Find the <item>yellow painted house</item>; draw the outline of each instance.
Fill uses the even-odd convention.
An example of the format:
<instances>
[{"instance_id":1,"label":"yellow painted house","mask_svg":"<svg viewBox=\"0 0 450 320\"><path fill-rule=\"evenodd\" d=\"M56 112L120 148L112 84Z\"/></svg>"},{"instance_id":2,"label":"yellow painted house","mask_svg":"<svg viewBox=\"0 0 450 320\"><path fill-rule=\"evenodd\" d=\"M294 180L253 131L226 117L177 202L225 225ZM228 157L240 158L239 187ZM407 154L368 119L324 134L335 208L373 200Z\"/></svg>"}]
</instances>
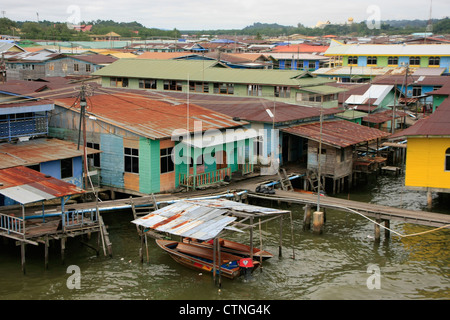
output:
<instances>
[{"instance_id":1,"label":"yellow painted house","mask_svg":"<svg viewBox=\"0 0 450 320\"><path fill-rule=\"evenodd\" d=\"M431 192L450 193L450 100L449 98L442 102L433 114L401 132L394 134L391 138L399 137L403 136L407 138L407 148L405 178L405 186L409 189L423 191L427 191L429 206L431 203Z\"/></svg>"}]
</instances>

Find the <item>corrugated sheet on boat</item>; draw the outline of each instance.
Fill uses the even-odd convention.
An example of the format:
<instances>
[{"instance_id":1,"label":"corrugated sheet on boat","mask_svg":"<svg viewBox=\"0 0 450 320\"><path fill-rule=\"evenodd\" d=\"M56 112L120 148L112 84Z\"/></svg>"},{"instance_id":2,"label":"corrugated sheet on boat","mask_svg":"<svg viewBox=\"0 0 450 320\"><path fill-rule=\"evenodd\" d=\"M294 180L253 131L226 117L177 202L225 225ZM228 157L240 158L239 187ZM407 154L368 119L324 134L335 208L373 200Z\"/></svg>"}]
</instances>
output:
<instances>
[{"instance_id":1,"label":"corrugated sheet on boat","mask_svg":"<svg viewBox=\"0 0 450 320\"><path fill-rule=\"evenodd\" d=\"M183 200L155 211L141 218L131 221L134 223L143 227L184 237L188 237L203 240L211 239L215 237L226 227L238 218L226 215L230 210L249 213L262 214L276 214L289 213L289 211L254 206L223 199L214 199L212 200Z\"/></svg>"}]
</instances>

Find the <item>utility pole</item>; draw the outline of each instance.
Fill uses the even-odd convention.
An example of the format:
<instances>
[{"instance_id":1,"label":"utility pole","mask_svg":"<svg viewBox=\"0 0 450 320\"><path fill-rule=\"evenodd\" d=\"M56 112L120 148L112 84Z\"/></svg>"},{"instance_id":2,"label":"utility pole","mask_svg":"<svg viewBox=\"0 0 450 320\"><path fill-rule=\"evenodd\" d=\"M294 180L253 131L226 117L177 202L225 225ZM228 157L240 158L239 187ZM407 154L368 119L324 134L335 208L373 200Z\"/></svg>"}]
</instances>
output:
<instances>
[{"instance_id":1,"label":"utility pole","mask_svg":"<svg viewBox=\"0 0 450 320\"><path fill-rule=\"evenodd\" d=\"M79 126L78 147L78 151L80 147L81 133L82 130L83 132L83 156L84 178L84 186L86 190L88 183L87 177L88 173L87 161L86 146L86 116L85 118L87 102L86 101L86 88L84 84L84 82L81 87L80 94L79 93L80 103L80 119Z\"/></svg>"}]
</instances>

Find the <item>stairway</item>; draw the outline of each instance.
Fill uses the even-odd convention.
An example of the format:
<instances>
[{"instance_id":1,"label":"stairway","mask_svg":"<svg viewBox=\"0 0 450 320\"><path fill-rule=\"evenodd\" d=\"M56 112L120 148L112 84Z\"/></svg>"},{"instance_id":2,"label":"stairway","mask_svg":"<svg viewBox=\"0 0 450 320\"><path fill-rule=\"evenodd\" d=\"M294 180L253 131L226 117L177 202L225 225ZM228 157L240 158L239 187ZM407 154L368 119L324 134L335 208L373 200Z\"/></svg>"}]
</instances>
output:
<instances>
[{"instance_id":1,"label":"stairway","mask_svg":"<svg viewBox=\"0 0 450 320\"><path fill-rule=\"evenodd\" d=\"M285 169L283 168L281 168L282 173L281 175L280 170L277 172L281 186L284 191L294 191L291 181L288 177Z\"/></svg>"}]
</instances>

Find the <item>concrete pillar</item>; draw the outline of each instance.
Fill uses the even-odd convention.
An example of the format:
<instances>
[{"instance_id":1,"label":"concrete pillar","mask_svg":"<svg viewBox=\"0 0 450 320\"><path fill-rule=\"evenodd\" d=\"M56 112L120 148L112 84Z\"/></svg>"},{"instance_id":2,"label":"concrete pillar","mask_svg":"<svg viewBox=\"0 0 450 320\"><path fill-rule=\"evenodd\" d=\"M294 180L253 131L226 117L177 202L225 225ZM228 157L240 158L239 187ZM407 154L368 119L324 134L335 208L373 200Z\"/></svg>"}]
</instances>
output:
<instances>
[{"instance_id":1,"label":"concrete pillar","mask_svg":"<svg viewBox=\"0 0 450 320\"><path fill-rule=\"evenodd\" d=\"M316 210L313 214L313 226L312 228L314 233L317 234L321 234L323 231L324 217L323 212L317 211Z\"/></svg>"}]
</instances>

